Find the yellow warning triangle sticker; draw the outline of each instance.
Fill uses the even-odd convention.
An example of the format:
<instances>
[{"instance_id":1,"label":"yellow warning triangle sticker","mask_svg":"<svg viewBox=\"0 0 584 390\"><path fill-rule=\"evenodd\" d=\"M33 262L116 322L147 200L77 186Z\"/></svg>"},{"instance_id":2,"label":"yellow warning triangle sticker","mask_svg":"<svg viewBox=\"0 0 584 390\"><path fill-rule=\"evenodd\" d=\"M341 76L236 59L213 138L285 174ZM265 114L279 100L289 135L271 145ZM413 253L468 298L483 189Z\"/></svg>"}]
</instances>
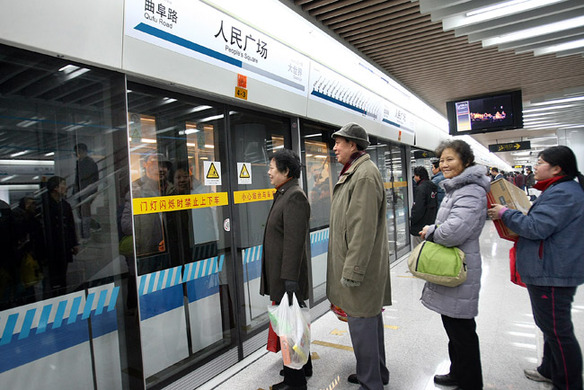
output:
<instances>
[{"instance_id":1,"label":"yellow warning triangle sticker","mask_svg":"<svg viewBox=\"0 0 584 390\"><path fill-rule=\"evenodd\" d=\"M213 163L211 163L208 172L206 176L207 179L219 179L220 177Z\"/></svg>"},{"instance_id":2,"label":"yellow warning triangle sticker","mask_svg":"<svg viewBox=\"0 0 584 390\"><path fill-rule=\"evenodd\" d=\"M246 164L243 164L242 167L239 177L242 178L250 178L250 175L248 170L247 169Z\"/></svg>"},{"instance_id":3,"label":"yellow warning triangle sticker","mask_svg":"<svg viewBox=\"0 0 584 390\"><path fill-rule=\"evenodd\" d=\"M136 128L131 131L131 138L141 138L141 136L140 132L138 128Z\"/></svg>"}]
</instances>

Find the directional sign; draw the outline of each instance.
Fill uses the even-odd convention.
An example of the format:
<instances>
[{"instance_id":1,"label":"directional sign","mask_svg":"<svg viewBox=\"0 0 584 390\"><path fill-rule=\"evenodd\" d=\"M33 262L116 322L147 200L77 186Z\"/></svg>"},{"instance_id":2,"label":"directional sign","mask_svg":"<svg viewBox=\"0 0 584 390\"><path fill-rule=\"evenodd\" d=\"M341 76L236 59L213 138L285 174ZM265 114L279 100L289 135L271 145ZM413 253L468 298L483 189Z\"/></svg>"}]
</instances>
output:
<instances>
[{"instance_id":1,"label":"directional sign","mask_svg":"<svg viewBox=\"0 0 584 390\"><path fill-rule=\"evenodd\" d=\"M515 142L502 144L498 144L488 145L489 151L494 153L499 152L504 152L522 150L527 150L531 149L530 141L524 141L522 142Z\"/></svg>"},{"instance_id":2,"label":"directional sign","mask_svg":"<svg viewBox=\"0 0 584 390\"><path fill-rule=\"evenodd\" d=\"M436 154L435 153L431 151L420 150L417 150L413 151L413 157L416 159L432 158L436 157Z\"/></svg>"}]
</instances>

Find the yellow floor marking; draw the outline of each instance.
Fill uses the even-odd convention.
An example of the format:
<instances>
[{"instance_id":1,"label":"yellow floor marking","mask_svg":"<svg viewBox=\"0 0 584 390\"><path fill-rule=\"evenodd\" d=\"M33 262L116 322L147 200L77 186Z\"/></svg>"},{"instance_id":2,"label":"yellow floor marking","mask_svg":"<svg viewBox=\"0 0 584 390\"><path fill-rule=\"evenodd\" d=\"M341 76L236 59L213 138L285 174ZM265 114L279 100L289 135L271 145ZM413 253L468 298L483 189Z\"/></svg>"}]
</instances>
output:
<instances>
[{"instance_id":1,"label":"yellow floor marking","mask_svg":"<svg viewBox=\"0 0 584 390\"><path fill-rule=\"evenodd\" d=\"M314 352L311 353L311 358L312 360L316 360L320 359L320 355L319 357L318 353Z\"/></svg>"},{"instance_id":2,"label":"yellow floor marking","mask_svg":"<svg viewBox=\"0 0 584 390\"><path fill-rule=\"evenodd\" d=\"M322 390L331 390L335 388L339 384L340 380L340 376L337 376L326 389L319 389Z\"/></svg>"},{"instance_id":3,"label":"yellow floor marking","mask_svg":"<svg viewBox=\"0 0 584 390\"><path fill-rule=\"evenodd\" d=\"M341 330L336 329L332 330L330 334L333 335L343 335L348 332L345 330Z\"/></svg>"},{"instance_id":4,"label":"yellow floor marking","mask_svg":"<svg viewBox=\"0 0 584 390\"><path fill-rule=\"evenodd\" d=\"M320 345L322 346L334 348L343 350L352 351L353 351L353 348L348 346L344 346L344 345L326 342L317 340L314 340L310 343L313 344Z\"/></svg>"},{"instance_id":5,"label":"yellow floor marking","mask_svg":"<svg viewBox=\"0 0 584 390\"><path fill-rule=\"evenodd\" d=\"M411 275L397 275L397 277L408 278L416 278L415 276Z\"/></svg>"},{"instance_id":6,"label":"yellow floor marking","mask_svg":"<svg viewBox=\"0 0 584 390\"><path fill-rule=\"evenodd\" d=\"M384 328L396 330L400 328L398 326L390 325L384 325Z\"/></svg>"}]
</instances>

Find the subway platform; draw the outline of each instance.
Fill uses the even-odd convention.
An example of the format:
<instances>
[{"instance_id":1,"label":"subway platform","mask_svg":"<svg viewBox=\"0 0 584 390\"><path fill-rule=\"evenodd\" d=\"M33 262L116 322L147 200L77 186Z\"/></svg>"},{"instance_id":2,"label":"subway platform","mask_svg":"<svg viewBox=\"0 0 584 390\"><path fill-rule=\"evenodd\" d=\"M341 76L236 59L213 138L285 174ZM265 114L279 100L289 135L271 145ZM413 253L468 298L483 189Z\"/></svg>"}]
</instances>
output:
<instances>
[{"instance_id":1,"label":"subway platform","mask_svg":"<svg viewBox=\"0 0 584 390\"><path fill-rule=\"evenodd\" d=\"M493 223L487 220L481 236L481 246L483 269L479 308L479 314L476 318L481 351L484 389L511 390L551 389L551 385L531 381L524 377L523 369L537 367L543 348L543 336L534 323L527 290L509 282L509 269L508 252L513 243L499 238ZM449 368L447 337L438 314L425 308L419 301L424 282L413 277L407 269L407 258L402 258L393 264L391 274L393 305L385 308L384 316L386 355L391 380L385 389L398 390L417 390L450 389L433 384L433 375L447 373ZM312 322L311 351L313 360L314 374L308 381L308 390L345 390L358 389L358 385L347 383L347 377L355 371L355 361L347 324L338 320L331 311ZM235 366L197 389L210 390L269 390L271 385L280 382L283 378L278 374L282 367L281 355L269 352L262 348ZM572 315L576 333L582 346L584 342L584 289L580 288L574 301Z\"/></svg>"}]
</instances>

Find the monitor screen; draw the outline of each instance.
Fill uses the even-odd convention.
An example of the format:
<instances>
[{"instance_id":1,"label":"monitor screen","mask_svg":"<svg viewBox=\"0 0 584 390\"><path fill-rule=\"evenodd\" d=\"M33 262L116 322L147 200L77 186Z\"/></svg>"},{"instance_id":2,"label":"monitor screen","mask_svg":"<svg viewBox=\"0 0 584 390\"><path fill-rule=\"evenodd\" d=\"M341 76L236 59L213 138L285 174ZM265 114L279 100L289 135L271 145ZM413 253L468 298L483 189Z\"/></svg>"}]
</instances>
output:
<instances>
[{"instance_id":1,"label":"monitor screen","mask_svg":"<svg viewBox=\"0 0 584 390\"><path fill-rule=\"evenodd\" d=\"M469 98L463 98L453 101L447 102L447 110L450 132L451 135L456 135L480 133L505 130L515 129L523 127L521 91L514 91L510 92L504 92Z\"/></svg>"}]
</instances>

